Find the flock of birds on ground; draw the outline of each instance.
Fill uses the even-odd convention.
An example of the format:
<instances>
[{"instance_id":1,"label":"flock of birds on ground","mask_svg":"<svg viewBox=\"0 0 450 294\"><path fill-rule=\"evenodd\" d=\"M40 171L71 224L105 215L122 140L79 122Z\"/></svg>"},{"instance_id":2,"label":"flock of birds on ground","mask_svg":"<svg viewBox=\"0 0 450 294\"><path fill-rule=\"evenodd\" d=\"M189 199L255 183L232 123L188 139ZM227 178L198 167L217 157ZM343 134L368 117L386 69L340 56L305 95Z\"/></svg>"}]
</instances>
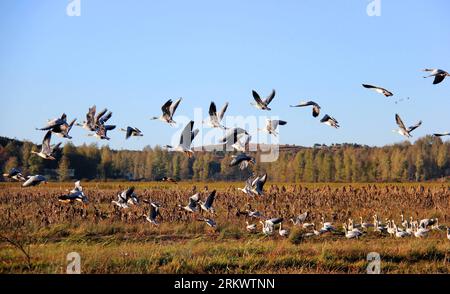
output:
<instances>
[{"instance_id":1,"label":"flock of birds on ground","mask_svg":"<svg viewBox=\"0 0 450 294\"><path fill-rule=\"evenodd\" d=\"M116 125L107 125L108 120L112 117L112 112L105 109L97 114L95 105L89 109L83 124L77 124L74 118L69 124L65 113L59 118L48 121L46 126L37 130L47 131L44 137L40 151L32 153L46 160L55 160L54 154L61 143L50 145L51 137L53 133L63 138L71 139L70 131L75 124L89 131L89 135L102 140L109 140L107 132L115 129ZM367 229L371 228L380 233L388 233L396 237L401 238L409 236L424 237L433 229L440 230L438 219L408 220L401 219L401 227L396 225L395 220L386 220L384 225L375 214L372 224L361 221L355 224L351 218L343 226L345 237L351 239L361 237ZM227 131L220 143L229 146L242 153L234 156L229 166L239 166L242 171L251 164L256 164L256 160L245 153L252 136L245 130L239 127L227 128L221 124L228 107L227 102L218 113L215 103L211 102L209 110L209 121L203 123L208 125L212 128L219 128ZM194 126L194 121L190 121L184 128L177 146L165 145L169 150L184 153L189 157L193 156L194 152L191 147L192 142L199 132ZM199 192L190 197L186 206L180 204L179 208L194 215L199 209L214 216L213 204L217 191L213 191L207 198L205 202L201 201ZM337 228L322 218L321 227L317 230L314 223L305 223L309 213L305 212L294 219L290 219L294 225L299 225L305 229L312 229L310 233L305 233L303 237L319 235L329 232L338 232ZM238 189L250 197L264 196L264 186L267 180L267 173L261 176L253 175L247 180L244 188ZM18 181L23 181L22 187L35 186L47 181L43 175L37 175L24 177L19 169L14 168L2 176ZM117 199L111 202L121 209L127 209L131 205L138 205L140 201L134 190L133 186L119 194ZM265 235L272 235L277 224L279 235L285 237L289 236L289 231L282 228L283 217L260 220L262 231ZM162 106L162 115L151 119L162 121L170 125L176 124L173 118L177 108L182 100L181 98L175 101L169 100ZM81 202L85 205L88 201L79 180L68 194L58 197L59 201L67 203ZM261 110L270 111L269 105L275 97L275 89L264 99L253 89L254 106ZM394 118L399 128L396 132L408 138L412 137L410 133L422 125L422 120L407 128L397 113ZM158 225L157 220L161 206L157 203L145 200L150 207L150 211L145 217L151 224ZM258 129L276 137L278 127L288 124L282 120L268 120L264 129ZM442 82L450 73L439 69L424 69L431 74L427 77L434 77L433 85ZM320 114L321 106L313 101L299 103L290 107L307 107L312 106L312 114L316 119ZM340 128L338 121L326 113L320 122L335 128ZM387 97L393 96L393 93L381 87L363 84L363 87L373 90ZM128 127L124 130L127 139L133 136L143 136L142 132L136 127ZM216 222L211 218L201 218L207 225L213 228L217 227ZM252 218L263 218L262 214L256 211L250 211L246 214ZM257 225L248 223L246 229L252 233L257 230ZM449 136L450 132L433 134L437 136ZM447 237L450 241L450 228L447 228Z\"/></svg>"}]
</instances>

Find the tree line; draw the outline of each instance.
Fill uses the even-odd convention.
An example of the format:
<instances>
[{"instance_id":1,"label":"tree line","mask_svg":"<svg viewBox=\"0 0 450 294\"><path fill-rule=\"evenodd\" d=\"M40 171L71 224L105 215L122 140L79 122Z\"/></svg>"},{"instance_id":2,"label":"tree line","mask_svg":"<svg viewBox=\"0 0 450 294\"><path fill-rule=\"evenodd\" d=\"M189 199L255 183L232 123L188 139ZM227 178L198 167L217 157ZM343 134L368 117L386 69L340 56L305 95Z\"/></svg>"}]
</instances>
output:
<instances>
[{"instance_id":1,"label":"tree line","mask_svg":"<svg viewBox=\"0 0 450 294\"><path fill-rule=\"evenodd\" d=\"M19 141L2 137L0 141L0 167L5 173L13 167L19 167L24 175L37 174L48 175L55 180L65 181L73 179L94 180L144 180L153 181L168 177L178 180L209 181L239 181L244 180L253 174L269 173L269 181L284 182L347 182L424 181L450 178L450 142L443 142L439 137L427 136L419 139L413 144L407 141L397 144L380 147L372 147L353 144L345 144L328 146L320 145L309 147L281 148L278 160L268 163L259 163L242 172L238 167L230 167L229 164L236 153L219 151L209 152L196 152L194 158L187 158L184 154L168 152L160 147L145 147L142 151L112 150L107 145L100 148L95 144L76 146L69 142L56 152L56 160L48 161L31 154L32 150L38 150L39 146L27 141ZM259 161L260 151L248 153Z\"/></svg>"}]
</instances>

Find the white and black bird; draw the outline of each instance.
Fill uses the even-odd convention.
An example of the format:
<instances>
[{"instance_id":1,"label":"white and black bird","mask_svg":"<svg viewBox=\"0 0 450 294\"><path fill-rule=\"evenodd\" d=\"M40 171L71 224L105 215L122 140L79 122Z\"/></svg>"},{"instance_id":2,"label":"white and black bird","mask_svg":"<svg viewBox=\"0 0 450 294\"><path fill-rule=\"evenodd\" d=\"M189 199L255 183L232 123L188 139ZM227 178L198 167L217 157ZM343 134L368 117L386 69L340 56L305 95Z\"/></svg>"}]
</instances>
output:
<instances>
[{"instance_id":1,"label":"white and black bird","mask_svg":"<svg viewBox=\"0 0 450 294\"><path fill-rule=\"evenodd\" d=\"M150 119L155 120L159 120L169 124L169 125L173 125L177 123L173 120L173 117L179 105L182 100L182 98L180 98L174 102L170 99L163 105L161 109L163 114L159 117L153 117Z\"/></svg>"},{"instance_id":2,"label":"white and black bird","mask_svg":"<svg viewBox=\"0 0 450 294\"><path fill-rule=\"evenodd\" d=\"M295 225L302 225L305 221L308 216L308 212L305 212L299 215L294 218L290 219L291 222Z\"/></svg>"},{"instance_id":3,"label":"white and black bird","mask_svg":"<svg viewBox=\"0 0 450 294\"><path fill-rule=\"evenodd\" d=\"M424 77L424 78L433 77L434 77L433 85L434 84L438 84L442 82L445 78L445 77L450 76L450 74L447 72L443 70L439 69L425 69L422 71L429 72L430 72L430 75Z\"/></svg>"},{"instance_id":4,"label":"white and black bird","mask_svg":"<svg viewBox=\"0 0 450 294\"><path fill-rule=\"evenodd\" d=\"M398 114L396 114L395 117L396 122L399 127L399 129L393 131L398 133L400 133L399 134L408 138L410 138L412 137L411 132L418 128L422 123L422 121L420 121L414 125L407 128L406 127Z\"/></svg>"},{"instance_id":5,"label":"white and black bird","mask_svg":"<svg viewBox=\"0 0 450 294\"><path fill-rule=\"evenodd\" d=\"M67 117L65 113L63 113L60 118L57 118L49 120L48 121L46 126L42 128L37 128L37 130L41 130L46 131L51 130L60 126L67 123Z\"/></svg>"},{"instance_id":6,"label":"white and black bird","mask_svg":"<svg viewBox=\"0 0 450 294\"><path fill-rule=\"evenodd\" d=\"M49 130L44 137L43 141L42 142L41 149L39 152L33 151L30 152L33 154L35 154L40 157L47 160L55 160L54 154L61 144L62 143L59 143L53 146L50 145L52 131Z\"/></svg>"},{"instance_id":7,"label":"white and black bird","mask_svg":"<svg viewBox=\"0 0 450 294\"><path fill-rule=\"evenodd\" d=\"M188 212L190 212L192 213L197 211L198 209L198 204L200 200L199 194L197 193L189 197L189 201L188 205L184 206L180 205L177 206L183 209Z\"/></svg>"},{"instance_id":8,"label":"white and black bird","mask_svg":"<svg viewBox=\"0 0 450 294\"><path fill-rule=\"evenodd\" d=\"M321 121L320 122L332 127L337 128L341 127L340 126L338 122L335 118L332 117L327 114L321 119Z\"/></svg>"},{"instance_id":9,"label":"white and black bird","mask_svg":"<svg viewBox=\"0 0 450 294\"><path fill-rule=\"evenodd\" d=\"M156 203L150 201L144 200L144 202L149 204L150 208L148 215L144 215L147 221L154 225L158 225L157 218L159 216L161 216L159 211L160 207L160 205Z\"/></svg>"},{"instance_id":10,"label":"white and black bird","mask_svg":"<svg viewBox=\"0 0 450 294\"><path fill-rule=\"evenodd\" d=\"M384 88L376 86L366 84L362 84L363 87L366 88L374 90L374 91L383 95L386 97L394 96L393 95L393 93Z\"/></svg>"},{"instance_id":11,"label":"white and black bird","mask_svg":"<svg viewBox=\"0 0 450 294\"><path fill-rule=\"evenodd\" d=\"M316 102L312 101L308 101L306 102L300 102L299 104L295 105L290 105L290 107L305 107L312 106L312 113L313 117L318 117L320 113L321 107Z\"/></svg>"},{"instance_id":12,"label":"white and black bird","mask_svg":"<svg viewBox=\"0 0 450 294\"><path fill-rule=\"evenodd\" d=\"M214 229L218 228L217 227L217 226L216 222L212 219L208 218L202 218L204 219L199 219L199 221L203 221L204 222L210 227Z\"/></svg>"},{"instance_id":13,"label":"white and black bird","mask_svg":"<svg viewBox=\"0 0 450 294\"><path fill-rule=\"evenodd\" d=\"M96 117L96 106L94 105L90 108L89 108L88 112L86 115L86 119L82 124L78 123L76 125L81 127L89 131L93 131L92 132L96 130L97 120L98 122L99 117ZM104 109L103 111L99 113L100 117L103 115L107 112L107 109Z\"/></svg>"},{"instance_id":14,"label":"white and black bird","mask_svg":"<svg viewBox=\"0 0 450 294\"><path fill-rule=\"evenodd\" d=\"M266 125L263 129L259 129L257 130L265 132L271 135L278 136L278 132L276 131L279 125L283 125L282 126L287 124L287 122L282 120L268 120L266 121Z\"/></svg>"},{"instance_id":15,"label":"white and black bird","mask_svg":"<svg viewBox=\"0 0 450 294\"><path fill-rule=\"evenodd\" d=\"M259 196L261 196L264 194L264 190L263 189L265 184L267 180L267 174L262 175L264 176L259 177L259 176L254 179L252 183L252 189L251 191L255 194Z\"/></svg>"},{"instance_id":16,"label":"white and black bird","mask_svg":"<svg viewBox=\"0 0 450 294\"><path fill-rule=\"evenodd\" d=\"M209 118L208 125L213 128L216 128L225 129L227 128L220 123L223 119L224 115L227 110L229 104L227 101L221 110L219 113L214 102L211 102L209 109Z\"/></svg>"},{"instance_id":17,"label":"white and black bird","mask_svg":"<svg viewBox=\"0 0 450 294\"><path fill-rule=\"evenodd\" d=\"M203 211L208 212L214 214L215 211L213 205L216 195L216 190L213 190L209 195L206 200L205 202L204 202L200 200L198 202L200 206Z\"/></svg>"},{"instance_id":18,"label":"white and black bird","mask_svg":"<svg viewBox=\"0 0 450 294\"><path fill-rule=\"evenodd\" d=\"M20 170L16 168L11 168L8 173L4 173L3 176L4 178L8 178L17 181L24 181L26 180L24 176L22 174Z\"/></svg>"},{"instance_id":19,"label":"white and black bird","mask_svg":"<svg viewBox=\"0 0 450 294\"><path fill-rule=\"evenodd\" d=\"M118 200L117 201L113 201L111 202L121 208L129 208L129 205L137 205L139 204L139 200L138 196L134 193L135 189L136 188L132 186L123 191L119 194L116 196L118 196Z\"/></svg>"},{"instance_id":20,"label":"white and black bird","mask_svg":"<svg viewBox=\"0 0 450 294\"><path fill-rule=\"evenodd\" d=\"M181 152L183 153L190 158L194 156L194 152L191 148L192 143L195 138L199 132L198 128L194 130L194 121L190 121L185 127L181 135L179 145L174 147L170 145L167 145L163 147L170 149L168 150L176 152Z\"/></svg>"},{"instance_id":21,"label":"white and black bird","mask_svg":"<svg viewBox=\"0 0 450 294\"><path fill-rule=\"evenodd\" d=\"M40 175L35 175L33 176L28 176L26 181L22 184L22 187L25 187L36 186L43 182L43 183L47 183L47 179L44 176Z\"/></svg>"},{"instance_id":22,"label":"white and black bird","mask_svg":"<svg viewBox=\"0 0 450 294\"><path fill-rule=\"evenodd\" d=\"M450 132L446 132L444 133L434 133L433 135L437 137L439 137L450 136Z\"/></svg>"},{"instance_id":23,"label":"white and black bird","mask_svg":"<svg viewBox=\"0 0 450 294\"><path fill-rule=\"evenodd\" d=\"M248 144L248 143L251 138L251 137L247 131L241 128L231 128L226 131L225 136L226 137L221 138L219 142L225 145L226 151L229 151L235 149L244 152L245 150L245 145L243 146L241 145L240 140L244 137L248 138L247 139L246 144ZM244 147L244 150L242 150L242 147Z\"/></svg>"},{"instance_id":24,"label":"white and black bird","mask_svg":"<svg viewBox=\"0 0 450 294\"><path fill-rule=\"evenodd\" d=\"M65 203L72 203L76 202L87 203L88 199L86 195L84 194L82 186L80 181L76 181L78 182L75 182L74 189L70 191L70 193L66 195L63 195L58 197L58 201Z\"/></svg>"},{"instance_id":25,"label":"white and black bird","mask_svg":"<svg viewBox=\"0 0 450 294\"><path fill-rule=\"evenodd\" d=\"M249 166L249 164L256 164L256 159L244 153L240 153L240 154L231 156L234 157L229 165L230 167L239 166L241 170L243 170Z\"/></svg>"},{"instance_id":26,"label":"white and black bird","mask_svg":"<svg viewBox=\"0 0 450 294\"><path fill-rule=\"evenodd\" d=\"M136 137L143 136L143 135L142 131L135 127L132 127L128 126L127 129L121 129L122 132L123 130L126 134L126 139L127 139L133 136Z\"/></svg>"},{"instance_id":27,"label":"white and black bird","mask_svg":"<svg viewBox=\"0 0 450 294\"><path fill-rule=\"evenodd\" d=\"M92 136L98 139L103 140L110 140L110 137L107 136L107 132L111 130L113 130L117 127L114 125L104 125L102 124L98 126L93 134L88 134L88 136Z\"/></svg>"},{"instance_id":28,"label":"white and black bird","mask_svg":"<svg viewBox=\"0 0 450 294\"><path fill-rule=\"evenodd\" d=\"M253 183L252 177L249 177L246 181L245 187L243 188L238 188L238 190L250 196L253 196L252 187L252 181Z\"/></svg>"},{"instance_id":29,"label":"white and black bird","mask_svg":"<svg viewBox=\"0 0 450 294\"><path fill-rule=\"evenodd\" d=\"M253 97L255 101L255 102L250 103L253 105L257 108L262 110L266 110L270 111L272 109L268 107L274 98L276 93L275 90L272 90L271 94L268 96L263 100L261 98L258 93L254 90L252 92Z\"/></svg>"}]
</instances>

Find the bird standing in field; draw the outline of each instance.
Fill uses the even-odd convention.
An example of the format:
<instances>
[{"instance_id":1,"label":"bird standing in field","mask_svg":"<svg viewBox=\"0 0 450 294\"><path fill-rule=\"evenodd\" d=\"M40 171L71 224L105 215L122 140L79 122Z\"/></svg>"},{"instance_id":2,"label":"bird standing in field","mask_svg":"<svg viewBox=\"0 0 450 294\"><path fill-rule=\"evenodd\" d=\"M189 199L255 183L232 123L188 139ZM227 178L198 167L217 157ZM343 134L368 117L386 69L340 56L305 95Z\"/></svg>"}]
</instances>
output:
<instances>
[{"instance_id":1,"label":"bird standing in field","mask_svg":"<svg viewBox=\"0 0 450 294\"><path fill-rule=\"evenodd\" d=\"M406 127L398 114L395 115L396 122L399 127L399 129L394 131L407 138L411 138L412 137L411 132L413 131L420 126L421 126L422 122L423 121L420 121L416 124L407 128Z\"/></svg>"},{"instance_id":2,"label":"bird standing in field","mask_svg":"<svg viewBox=\"0 0 450 294\"><path fill-rule=\"evenodd\" d=\"M33 151L30 153L35 154L40 157L47 160L55 160L54 153L59 147L61 143L56 144L55 146L51 146L50 143L51 139L52 131L49 130L44 137L44 138L42 142L41 150L39 152Z\"/></svg>"},{"instance_id":3,"label":"bird standing in field","mask_svg":"<svg viewBox=\"0 0 450 294\"><path fill-rule=\"evenodd\" d=\"M159 117L154 117L150 119L154 120L159 120L164 122L167 123L172 126L177 123L173 120L173 117L179 105L182 100L182 98L180 98L174 102L170 99L163 105L161 109L163 114Z\"/></svg>"},{"instance_id":4,"label":"bird standing in field","mask_svg":"<svg viewBox=\"0 0 450 294\"><path fill-rule=\"evenodd\" d=\"M276 93L275 90L272 90L271 94L263 100L261 98L258 93L254 90L252 92L253 97L255 101L251 103L252 105L261 110L266 110L270 111L272 109L267 106L272 102L272 101L274 98Z\"/></svg>"},{"instance_id":5,"label":"bird standing in field","mask_svg":"<svg viewBox=\"0 0 450 294\"><path fill-rule=\"evenodd\" d=\"M445 78L445 77L450 76L450 74L447 72L443 70L439 69L424 69L423 71L427 72L431 72L429 76L424 76L424 78L433 77L434 77L433 85L434 84L438 84L442 82Z\"/></svg>"},{"instance_id":6,"label":"bird standing in field","mask_svg":"<svg viewBox=\"0 0 450 294\"><path fill-rule=\"evenodd\" d=\"M320 113L321 107L316 102L312 101L307 101L309 102L300 102L299 104L295 105L290 105L290 107L303 107L312 106L312 113L313 117L318 117Z\"/></svg>"},{"instance_id":7,"label":"bird standing in field","mask_svg":"<svg viewBox=\"0 0 450 294\"><path fill-rule=\"evenodd\" d=\"M393 95L393 93L389 91L384 88L376 86L366 84L362 84L363 87L374 90L374 91L383 95L386 97L394 96Z\"/></svg>"}]
</instances>

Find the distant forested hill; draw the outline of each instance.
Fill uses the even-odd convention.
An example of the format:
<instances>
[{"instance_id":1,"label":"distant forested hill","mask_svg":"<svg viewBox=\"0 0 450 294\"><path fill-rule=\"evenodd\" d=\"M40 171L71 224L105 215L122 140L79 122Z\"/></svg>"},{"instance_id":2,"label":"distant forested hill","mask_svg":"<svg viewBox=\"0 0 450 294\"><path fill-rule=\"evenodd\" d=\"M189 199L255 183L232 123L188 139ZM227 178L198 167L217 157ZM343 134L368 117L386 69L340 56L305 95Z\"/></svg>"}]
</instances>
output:
<instances>
[{"instance_id":1,"label":"distant forested hill","mask_svg":"<svg viewBox=\"0 0 450 294\"><path fill-rule=\"evenodd\" d=\"M236 167L228 167L234 153L219 151L210 152L197 151L194 158L189 159L182 154L168 152L159 147L146 147L142 151L112 150L107 147L98 148L96 144L76 146L67 141L62 149L56 153L56 161L45 161L30 153L32 149L37 150L38 146L29 142L22 142L0 136L0 169L6 171L13 167L20 167L25 174L46 174L60 180L79 179L133 179L156 180L165 176L183 180L225 180L229 181L245 179L253 173L269 173L269 181L330 182L370 182L393 181L420 181L450 178L450 142L444 142L439 138L428 136L418 140L413 144L407 142L381 147L372 147L353 144L342 144L330 146L316 144L314 147L302 147L290 145L280 146L279 160L269 163L260 162L261 152L250 152L258 161L257 165L243 172Z\"/></svg>"}]
</instances>

